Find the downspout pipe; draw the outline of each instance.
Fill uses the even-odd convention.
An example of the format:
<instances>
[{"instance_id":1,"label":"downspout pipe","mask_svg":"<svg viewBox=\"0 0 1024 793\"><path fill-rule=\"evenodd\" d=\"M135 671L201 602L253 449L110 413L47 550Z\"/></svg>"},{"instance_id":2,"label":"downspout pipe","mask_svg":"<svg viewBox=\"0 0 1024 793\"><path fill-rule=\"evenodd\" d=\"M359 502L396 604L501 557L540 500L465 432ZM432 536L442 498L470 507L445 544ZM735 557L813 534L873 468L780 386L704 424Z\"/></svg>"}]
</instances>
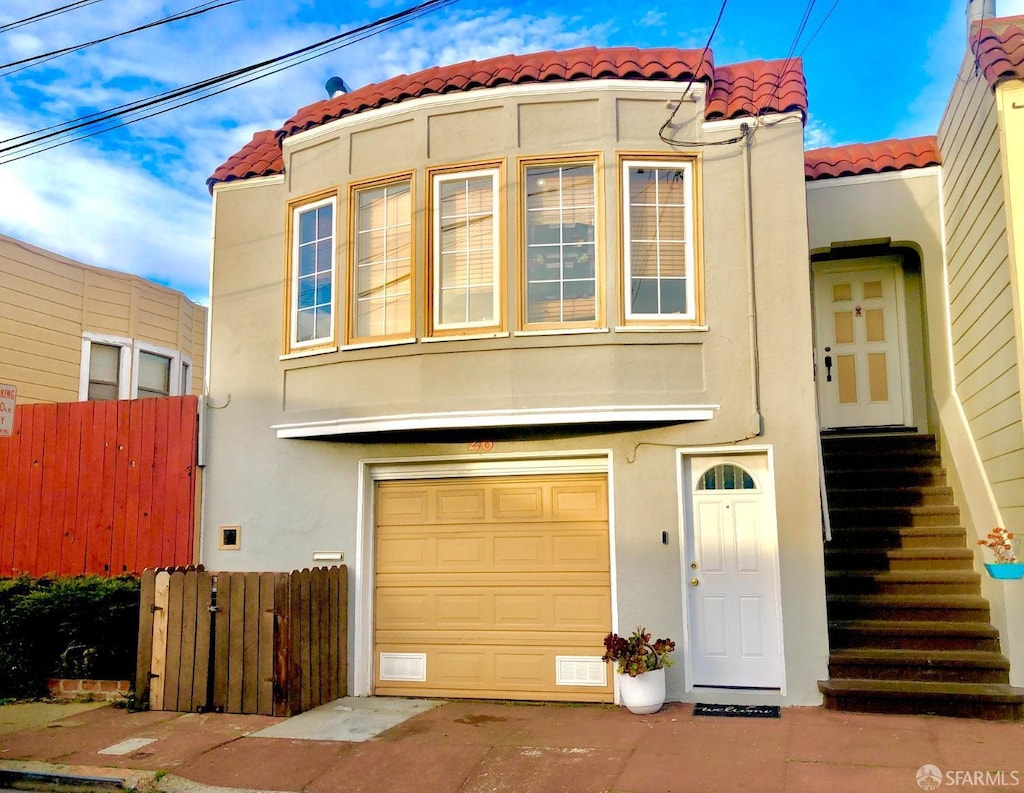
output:
<instances>
[{"instance_id":1,"label":"downspout pipe","mask_svg":"<svg viewBox=\"0 0 1024 793\"><path fill-rule=\"evenodd\" d=\"M740 128L744 136L743 152L744 185L745 191L744 212L745 238L747 242L746 260L748 309L748 326L750 357L751 398L753 406L752 423L749 437L757 437L763 434L763 418L761 413L759 371L759 363L755 279L755 245L753 233L753 198L751 156L750 150L753 142L753 128L745 122Z\"/></svg>"}]
</instances>

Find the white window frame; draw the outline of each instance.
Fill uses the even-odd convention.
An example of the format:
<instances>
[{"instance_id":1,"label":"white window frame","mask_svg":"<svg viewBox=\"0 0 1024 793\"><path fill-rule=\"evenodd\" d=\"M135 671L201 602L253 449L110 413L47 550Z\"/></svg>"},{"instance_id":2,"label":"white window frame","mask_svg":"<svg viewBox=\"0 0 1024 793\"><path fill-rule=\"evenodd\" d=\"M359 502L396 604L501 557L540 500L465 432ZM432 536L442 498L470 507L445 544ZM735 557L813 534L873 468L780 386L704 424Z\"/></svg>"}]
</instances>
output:
<instances>
[{"instance_id":1,"label":"white window frame","mask_svg":"<svg viewBox=\"0 0 1024 793\"><path fill-rule=\"evenodd\" d=\"M118 372L118 399L129 399L131 391L132 353L133 341L127 338L89 332L83 332L79 393L79 401L88 401L90 378L92 344L99 344L120 348Z\"/></svg>"},{"instance_id":2,"label":"white window frame","mask_svg":"<svg viewBox=\"0 0 1024 793\"><path fill-rule=\"evenodd\" d=\"M191 362L178 351L145 342L136 341L133 348L132 355L131 398L138 398L138 386L140 355L142 351L168 359L169 363L169 396L181 396L181 375L183 359L191 367Z\"/></svg>"},{"instance_id":3,"label":"white window frame","mask_svg":"<svg viewBox=\"0 0 1024 793\"><path fill-rule=\"evenodd\" d=\"M144 351L169 359L170 363L169 381L170 397L191 394L189 379L185 374L185 369L191 374L192 364L191 358L182 351L164 347L151 343L128 338L90 332L83 332L79 396L79 401L88 401L92 343L120 347L118 378L118 399L137 399L139 361L140 353Z\"/></svg>"},{"instance_id":4,"label":"white window frame","mask_svg":"<svg viewBox=\"0 0 1024 793\"><path fill-rule=\"evenodd\" d=\"M696 191L694 181L694 161L687 159L648 159L638 158L621 160L621 192L623 256L623 270L622 293L624 315L627 322L694 322L698 319L697 290L698 272L694 239L695 233L695 213ZM631 290L632 286L630 191L629 178L631 169L640 167L661 170L678 170L684 174L685 184L686 204L684 216L685 230L686 283L685 288L687 311L683 313L646 313L634 312L632 308Z\"/></svg>"},{"instance_id":5,"label":"white window frame","mask_svg":"<svg viewBox=\"0 0 1024 793\"><path fill-rule=\"evenodd\" d=\"M500 328L502 323L501 302L503 298L503 286L501 278L501 253L500 242L501 234L500 193L501 187L500 168L488 167L470 170L435 173L431 175L432 205L431 209L432 237L431 279L432 287L432 331L453 331L484 328ZM489 175L492 182L492 249L493 319L474 322L451 322L445 323L441 321L441 242L440 187L443 182L454 181L464 181Z\"/></svg>"},{"instance_id":6,"label":"white window frame","mask_svg":"<svg viewBox=\"0 0 1024 793\"><path fill-rule=\"evenodd\" d=\"M338 293L338 203L337 196L333 195L328 197L293 206L291 210L291 229L289 275L290 304L289 309L289 350L297 351L333 345L336 337ZM331 253L330 273L331 271L330 330L329 335L302 341L297 340L298 322L299 239L300 215L327 205L332 208Z\"/></svg>"}]
</instances>

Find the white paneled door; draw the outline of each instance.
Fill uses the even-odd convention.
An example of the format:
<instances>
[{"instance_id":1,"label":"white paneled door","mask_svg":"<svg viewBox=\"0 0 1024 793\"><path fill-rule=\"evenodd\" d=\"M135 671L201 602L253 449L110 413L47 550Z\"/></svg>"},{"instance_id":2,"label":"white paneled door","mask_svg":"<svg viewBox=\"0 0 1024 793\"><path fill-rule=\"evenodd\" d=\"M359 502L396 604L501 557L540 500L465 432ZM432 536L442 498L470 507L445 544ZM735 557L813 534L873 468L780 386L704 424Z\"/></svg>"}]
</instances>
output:
<instances>
[{"instance_id":1,"label":"white paneled door","mask_svg":"<svg viewBox=\"0 0 1024 793\"><path fill-rule=\"evenodd\" d=\"M766 454L690 458L691 519L686 544L684 585L687 593L692 684L696 686L759 688L782 688L783 674L776 523L772 489Z\"/></svg>"}]
</instances>

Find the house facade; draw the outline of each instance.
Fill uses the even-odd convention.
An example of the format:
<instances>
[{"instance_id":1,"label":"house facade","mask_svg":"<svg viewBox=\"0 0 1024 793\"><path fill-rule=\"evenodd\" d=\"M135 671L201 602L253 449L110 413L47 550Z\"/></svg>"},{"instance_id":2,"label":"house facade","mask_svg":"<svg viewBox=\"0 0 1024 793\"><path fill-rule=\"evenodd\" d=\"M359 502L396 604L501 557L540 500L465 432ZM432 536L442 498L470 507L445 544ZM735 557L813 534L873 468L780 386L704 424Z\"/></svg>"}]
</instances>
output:
<instances>
[{"instance_id":1,"label":"house facade","mask_svg":"<svg viewBox=\"0 0 1024 793\"><path fill-rule=\"evenodd\" d=\"M126 399L144 396L172 396L202 393L205 353L206 309L177 291L129 274L90 266L0 234L0 382L17 386L19 403L65 402L92 399Z\"/></svg>"},{"instance_id":2,"label":"house facade","mask_svg":"<svg viewBox=\"0 0 1024 793\"><path fill-rule=\"evenodd\" d=\"M677 664L667 671L670 700L817 704L827 660L820 483L803 156L804 82L798 61L715 65L711 54L685 50L585 49L460 64L396 78L302 108L278 130L260 133L211 176L215 228L211 304L206 486L202 562L215 570L282 570L343 561L351 570L350 693L589 701L613 701L614 679L601 660L603 636L640 626L678 641Z\"/></svg>"}]
</instances>

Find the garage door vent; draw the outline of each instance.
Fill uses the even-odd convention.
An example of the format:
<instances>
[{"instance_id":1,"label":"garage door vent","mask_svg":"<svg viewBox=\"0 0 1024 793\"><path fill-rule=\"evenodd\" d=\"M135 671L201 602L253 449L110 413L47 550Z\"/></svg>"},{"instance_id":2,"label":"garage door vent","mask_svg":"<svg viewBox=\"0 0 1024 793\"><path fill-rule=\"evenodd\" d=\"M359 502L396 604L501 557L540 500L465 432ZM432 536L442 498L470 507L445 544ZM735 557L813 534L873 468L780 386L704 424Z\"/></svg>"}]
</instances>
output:
<instances>
[{"instance_id":1,"label":"garage door vent","mask_svg":"<svg viewBox=\"0 0 1024 793\"><path fill-rule=\"evenodd\" d=\"M606 666L599 656L556 656L556 685L591 686L603 687L607 685Z\"/></svg>"},{"instance_id":2,"label":"garage door vent","mask_svg":"<svg viewBox=\"0 0 1024 793\"><path fill-rule=\"evenodd\" d=\"M425 653L380 653L380 680L385 681L426 682L426 663L427 657Z\"/></svg>"}]
</instances>

